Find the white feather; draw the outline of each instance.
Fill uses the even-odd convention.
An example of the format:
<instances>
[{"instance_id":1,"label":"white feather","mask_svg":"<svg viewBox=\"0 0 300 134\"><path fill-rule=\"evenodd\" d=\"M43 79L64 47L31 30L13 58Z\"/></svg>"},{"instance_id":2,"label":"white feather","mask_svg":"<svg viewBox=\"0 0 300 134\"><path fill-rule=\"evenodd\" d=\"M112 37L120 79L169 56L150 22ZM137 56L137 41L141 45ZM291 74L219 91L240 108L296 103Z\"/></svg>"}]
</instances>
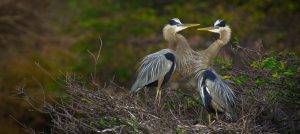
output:
<instances>
[{"instance_id":1,"label":"white feather","mask_svg":"<svg viewBox=\"0 0 300 134\"><path fill-rule=\"evenodd\" d=\"M175 18L171 19L180 24L182 24L180 20L177 18Z\"/></svg>"},{"instance_id":2,"label":"white feather","mask_svg":"<svg viewBox=\"0 0 300 134\"><path fill-rule=\"evenodd\" d=\"M221 21L219 18L216 22L215 20L214 26L217 26Z\"/></svg>"}]
</instances>

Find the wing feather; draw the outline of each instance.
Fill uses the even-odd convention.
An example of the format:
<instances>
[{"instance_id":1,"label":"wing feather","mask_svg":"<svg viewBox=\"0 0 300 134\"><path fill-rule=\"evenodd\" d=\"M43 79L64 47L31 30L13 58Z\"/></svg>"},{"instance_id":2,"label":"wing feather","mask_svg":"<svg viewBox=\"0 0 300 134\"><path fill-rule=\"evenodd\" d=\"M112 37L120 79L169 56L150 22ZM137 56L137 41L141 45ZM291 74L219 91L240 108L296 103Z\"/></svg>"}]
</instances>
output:
<instances>
[{"instance_id":1,"label":"wing feather","mask_svg":"<svg viewBox=\"0 0 300 134\"><path fill-rule=\"evenodd\" d=\"M231 115L235 114L234 113L233 109L235 105L235 95L230 86L228 85L223 81L222 81L221 77L214 72L213 71L213 75L215 75L215 77L212 81L212 79L206 79L203 77L203 73L200 75L199 76L200 80L198 80L198 90L201 91L202 88L205 86L208 91L208 93L211 97L214 102L218 105L218 109L221 111L228 113ZM203 96L202 94L200 95ZM203 85L204 84L206 85Z\"/></svg>"},{"instance_id":2,"label":"wing feather","mask_svg":"<svg viewBox=\"0 0 300 134\"><path fill-rule=\"evenodd\" d=\"M220 77L218 77L213 81L212 81L208 79L206 81L206 85L209 91L209 93L213 100L217 102L220 105L224 107L229 105L234 108L235 102L234 103L235 95L229 86L223 81L222 81Z\"/></svg>"},{"instance_id":3,"label":"wing feather","mask_svg":"<svg viewBox=\"0 0 300 134\"><path fill-rule=\"evenodd\" d=\"M145 56L141 62L141 66L140 66L138 75L136 80L131 89L131 92L135 92L139 90L141 88L157 80L161 77L166 75L171 68L171 67L173 63L165 58L164 54L169 53L171 53L175 55L172 49L164 49L155 53Z\"/></svg>"}]
</instances>

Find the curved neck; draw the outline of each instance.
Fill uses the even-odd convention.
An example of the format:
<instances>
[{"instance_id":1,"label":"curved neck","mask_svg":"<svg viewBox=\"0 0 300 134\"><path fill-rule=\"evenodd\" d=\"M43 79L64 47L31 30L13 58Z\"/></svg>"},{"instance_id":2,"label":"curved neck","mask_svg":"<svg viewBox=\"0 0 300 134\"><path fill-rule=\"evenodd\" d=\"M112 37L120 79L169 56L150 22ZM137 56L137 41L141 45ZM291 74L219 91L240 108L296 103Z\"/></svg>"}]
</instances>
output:
<instances>
[{"instance_id":1,"label":"curved neck","mask_svg":"<svg viewBox=\"0 0 300 134\"><path fill-rule=\"evenodd\" d=\"M205 50L203 52L207 59L208 64L210 64L211 60L215 58L222 47L228 43L231 37L231 29L227 26L225 27L224 28L220 30L220 34L219 39L215 41Z\"/></svg>"},{"instance_id":2,"label":"curved neck","mask_svg":"<svg viewBox=\"0 0 300 134\"><path fill-rule=\"evenodd\" d=\"M176 53L178 53L178 55L188 55L193 53L195 51L190 47L189 43L188 43L186 38L180 34L175 34L176 38L176 43L175 41L176 47Z\"/></svg>"},{"instance_id":3,"label":"curved neck","mask_svg":"<svg viewBox=\"0 0 300 134\"><path fill-rule=\"evenodd\" d=\"M176 33L175 28L169 25L166 25L163 30L163 34L166 41L168 41L169 44L168 45L169 48L175 51L177 68L182 71L189 71L188 70L188 68L191 68L191 63L193 59L194 55L192 54L197 53L191 48L190 48L189 44L186 39L185 37L180 34ZM186 72L182 72L184 73Z\"/></svg>"},{"instance_id":4,"label":"curved neck","mask_svg":"<svg viewBox=\"0 0 300 134\"><path fill-rule=\"evenodd\" d=\"M176 46L177 36L176 36L177 34L173 26L167 25L163 28L163 34L164 38L168 43L168 47L173 50L175 51L176 50Z\"/></svg>"},{"instance_id":5,"label":"curved neck","mask_svg":"<svg viewBox=\"0 0 300 134\"><path fill-rule=\"evenodd\" d=\"M193 65L192 64L193 61L195 56L194 54L196 53L190 46L185 37L180 34L176 34L176 50L175 52L177 61L176 59L176 61L178 68L183 74L188 74Z\"/></svg>"}]
</instances>

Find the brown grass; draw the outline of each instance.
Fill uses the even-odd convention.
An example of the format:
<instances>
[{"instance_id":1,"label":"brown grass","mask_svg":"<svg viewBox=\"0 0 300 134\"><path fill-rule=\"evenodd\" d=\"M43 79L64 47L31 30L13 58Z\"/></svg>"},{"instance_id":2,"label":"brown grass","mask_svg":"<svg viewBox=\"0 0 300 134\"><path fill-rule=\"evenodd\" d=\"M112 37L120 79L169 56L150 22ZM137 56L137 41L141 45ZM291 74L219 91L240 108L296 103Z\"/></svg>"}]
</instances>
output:
<instances>
[{"instance_id":1,"label":"brown grass","mask_svg":"<svg viewBox=\"0 0 300 134\"><path fill-rule=\"evenodd\" d=\"M71 75L67 75L63 85L66 91L65 96L59 99L53 99L51 103L43 99L36 99L31 97L23 90L20 91L30 105L37 111L50 115L51 119L52 133L94 133L98 132L107 133L275 133L288 132L295 133L300 130L297 125L300 121L294 118L299 110L299 106L292 104L288 105L278 102L270 101L266 99L267 94L274 89L280 89L286 85L278 85L268 86L261 89L255 85L255 77L260 76L269 77L268 70L254 69L248 66L253 60L262 59L268 55L262 52L250 50L239 47L245 66L240 69L228 70L225 74L236 77L248 74L250 78L243 85L233 84L235 93L237 94L237 110L239 117L237 121L232 122L223 117L219 121L215 121L210 125L207 124L206 117L206 112L199 102L199 93L192 87L188 87L181 89L165 87L162 94L162 98L161 107L157 107L154 102L155 91L151 89L143 89L138 95L133 97L128 95L128 89L118 85L112 81L107 85L102 85L93 80L86 82ZM96 65L98 62L100 50L97 55L91 54L94 59ZM291 107L295 108L292 112L286 109ZM255 91L248 92L248 88L253 88ZM92 78L96 77L95 73Z\"/></svg>"}]
</instances>

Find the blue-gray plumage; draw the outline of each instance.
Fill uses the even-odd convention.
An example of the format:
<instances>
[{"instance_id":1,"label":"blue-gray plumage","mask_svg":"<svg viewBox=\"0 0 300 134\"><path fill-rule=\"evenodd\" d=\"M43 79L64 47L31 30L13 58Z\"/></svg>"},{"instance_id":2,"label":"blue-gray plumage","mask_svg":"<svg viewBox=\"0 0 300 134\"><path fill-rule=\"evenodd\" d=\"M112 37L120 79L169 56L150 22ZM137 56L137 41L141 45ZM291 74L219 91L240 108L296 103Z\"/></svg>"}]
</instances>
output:
<instances>
[{"instance_id":1,"label":"blue-gray plumage","mask_svg":"<svg viewBox=\"0 0 300 134\"><path fill-rule=\"evenodd\" d=\"M135 93L140 89L146 86L149 87L157 87L158 85L158 80L163 77L162 85L168 82L174 71L176 67L174 50L168 49L164 49L149 55L144 58L141 63L142 64L139 70L138 74L137 79L133 85L130 92Z\"/></svg>"},{"instance_id":2,"label":"blue-gray plumage","mask_svg":"<svg viewBox=\"0 0 300 134\"><path fill-rule=\"evenodd\" d=\"M158 97L158 103L159 105L161 93L160 88L160 87L165 84L169 81L176 68L177 56L182 60L180 66L185 60L182 55L183 53L184 49L182 49L178 51L173 50L177 50L177 46L188 46L186 39L181 35L176 33L178 32L185 29L189 27L197 26L200 24L182 24L178 18L174 18L169 21L169 22L163 29L163 33L164 37L169 43L169 48L172 48L170 49L164 49L146 56L142 61L141 64L136 81L134 83L131 88L130 93L134 94L139 90L144 87L157 87L157 91L155 99Z\"/></svg>"},{"instance_id":3,"label":"blue-gray plumage","mask_svg":"<svg viewBox=\"0 0 300 134\"><path fill-rule=\"evenodd\" d=\"M198 84L197 89L200 93L202 100L203 103L208 112L213 113L224 113L229 117L234 119L235 118L235 114L234 109L235 103L234 98L235 100L235 95L231 89L217 74L210 70L204 70L200 75L198 78Z\"/></svg>"},{"instance_id":4,"label":"blue-gray plumage","mask_svg":"<svg viewBox=\"0 0 300 134\"><path fill-rule=\"evenodd\" d=\"M162 81L162 86L166 84L170 79L174 71L176 66L175 59L175 55L172 53L168 53L164 54L165 58L173 63L172 64L172 65L170 69L164 76L163 83ZM145 86L148 87L157 87L158 85L158 80L155 81Z\"/></svg>"},{"instance_id":5,"label":"blue-gray plumage","mask_svg":"<svg viewBox=\"0 0 300 134\"><path fill-rule=\"evenodd\" d=\"M197 80L197 89L200 93L203 103L203 104L209 113L208 115L209 124L211 123L210 118L210 113L216 113L218 120L218 114L223 113L228 117L232 119L236 119L236 115L234 111L235 101L235 95L231 88L225 83L217 73L209 69L211 65L212 60L216 57L220 49L229 42L231 35L231 30L229 26L227 26L225 21L221 20L216 20L214 25L209 27L204 28L200 28L197 30L203 30L212 32L217 33L220 35L219 39L215 41L206 49L200 52L199 53L199 59L195 59L194 62L195 66L194 67L194 71L197 75L196 74Z\"/></svg>"}]
</instances>

